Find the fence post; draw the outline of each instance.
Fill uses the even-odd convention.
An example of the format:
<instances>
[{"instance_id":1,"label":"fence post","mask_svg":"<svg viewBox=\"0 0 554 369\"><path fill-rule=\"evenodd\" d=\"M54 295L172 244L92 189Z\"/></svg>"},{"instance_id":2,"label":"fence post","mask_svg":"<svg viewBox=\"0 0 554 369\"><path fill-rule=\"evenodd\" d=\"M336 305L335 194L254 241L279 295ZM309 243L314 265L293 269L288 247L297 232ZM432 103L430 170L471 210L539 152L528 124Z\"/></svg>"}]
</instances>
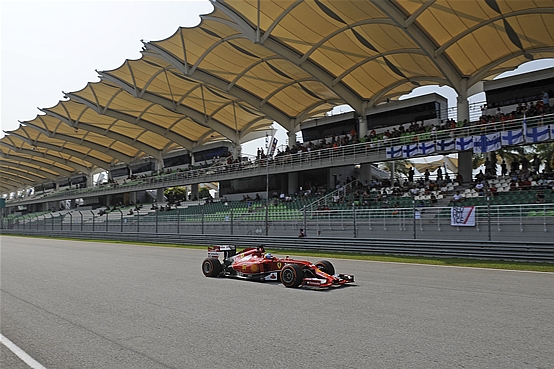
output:
<instances>
[{"instance_id":1,"label":"fence post","mask_svg":"<svg viewBox=\"0 0 554 369\"><path fill-rule=\"evenodd\" d=\"M201 206L201 234L204 234L204 204L199 205Z\"/></svg>"},{"instance_id":2,"label":"fence post","mask_svg":"<svg viewBox=\"0 0 554 369\"><path fill-rule=\"evenodd\" d=\"M354 234L354 238L357 238L357 229L356 212L355 203L352 204L353 216L353 225L354 231L353 229Z\"/></svg>"},{"instance_id":3,"label":"fence post","mask_svg":"<svg viewBox=\"0 0 554 369\"><path fill-rule=\"evenodd\" d=\"M140 231L140 212L137 208L137 233L141 232Z\"/></svg>"},{"instance_id":4,"label":"fence post","mask_svg":"<svg viewBox=\"0 0 554 369\"><path fill-rule=\"evenodd\" d=\"M52 230L54 230L54 217L53 213L49 214L51 215L51 222Z\"/></svg>"},{"instance_id":5,"label":"fence post","mask_svg":"<svg viewBox=\"0 0 554 369\"><path fill-rule=\"evenodd\" d=\"M234 221L233 214L233 210L231 207L230 211L230 215L231 229L231 235L235 234L234 233Z\"/></svg>"},{"instance_id":6,"label":"fence post","mask_svg":"<svg viewBox=\"0 0 554 369\"><path fill-rule=\"evenodd\" d=\"M106 227L105 231L108 232L109 230L109 213L111 212L107 211L106 214Z\"/></svg>"},{"instance_id":7,"label":"fence post","mask_svg":"<svg viewBox=\"0 0 554 369\"><path fill-rule=\"evenodd\" d=\"M70 233L72 230L72 225L73 223L72 218L72 214L70 211L68 214L70 218Z\"/></svg>"},{"instance_id":8,"label":"fence post","mask_svg":"<svg viewBox=\"0 0 554 369\"><path fill-rule=\"evenodd\" d=\"M77 211L80 215L80 231L83 232L83 213L82 215L81 211Z\"/></svg>"},{"instance_id":9,"label":"fence post","mask_svg":"<svg viewBox=\"0 0 554 369\"><path fill-rule=\"evenodd\" d=\"M415 200L415 196L413 196L412 198L413 216L412 214L413 220L413 239L416 239L416 213Z\"/></svg>"},{"instance_id":10,"label":"fence post","mask_svg":"<svg viewBox=\"0 0 554 369\"><path fill-rule=\"evenodd\" d=\"M180 234L180 211L181 210L177 209L177 234Z\"/></svg>"},{"instance_id":11,"label":"fence post","mask_svg":"<svg viewBox=\"0 0 554 369\"><path fill-rule=\"evenodd\" d=\"M123 233L123 212L118 207L118 211L120 212L120 232Z\"/></svg>"},{"instance_id":12,"label":"fence post","mask_svg":"<svg viewBox=\"0 0 554 369\"><path fill-rule=\"evenodd\" d=\"M158 231L158 222L159 208L156 208L155 211L155 232L157 235Z\"/></svg>"},{"instance_id":13,"label":"fence post","mask_svg":"<svg viewBox=\"0 0 554 369\"><path fill-rule=\"evenodd\" d=\"M487 219L488 225L488 241L491 241L491 216L490 197L490 191L487 187L487 211L488 221Z\"/></svg>"},{"instance_id":14,"label":"fence post","mask_svg":"<svg viewBox=\"0 0 554 369\"><path fill-rule=\"evenodd\" d=\"M92 230L94 233L95 229L95 220L94 213L91 209L90 211L92 215Z\"/></svg>"}]
</instances>

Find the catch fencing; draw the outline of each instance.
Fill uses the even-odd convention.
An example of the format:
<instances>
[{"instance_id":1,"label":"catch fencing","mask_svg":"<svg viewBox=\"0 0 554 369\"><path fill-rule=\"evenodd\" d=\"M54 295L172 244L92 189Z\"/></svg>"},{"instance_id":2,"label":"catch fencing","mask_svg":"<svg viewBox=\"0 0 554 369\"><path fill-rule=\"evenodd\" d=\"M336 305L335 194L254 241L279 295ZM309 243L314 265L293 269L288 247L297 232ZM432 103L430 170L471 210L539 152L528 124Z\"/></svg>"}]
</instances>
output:
<instances>
[{"instance_id":1,"label":"catch fencing","mask_svg":"<svg viewBox=\"0 0 554 369\"><path fill-rule=\"evenodd\" d=\"M159 211L137 212L130 216L120 210L100 216L92 211L76 211L51 213L13 218L4 218L1 223L3 234L47 235L61 237L112 239L163 242L212 244L210 243L231 243L238 239L242 245L260 243L276 244L281 248L303 248L325 250L436 256L479 257L526 260L554 262L554 204L535 204L529 205L477 206L471 208L474 212L473 225L452 225L452 207L439 207L372 209L359 209L355 207L322 211L308 211L306 207L297 210L271 211L264 207L252 212L235 212L231 209L217 213L199 214L166 213ZM306 230L307 238L297 238L300 229Z\"/></svg>"}]
</instances>

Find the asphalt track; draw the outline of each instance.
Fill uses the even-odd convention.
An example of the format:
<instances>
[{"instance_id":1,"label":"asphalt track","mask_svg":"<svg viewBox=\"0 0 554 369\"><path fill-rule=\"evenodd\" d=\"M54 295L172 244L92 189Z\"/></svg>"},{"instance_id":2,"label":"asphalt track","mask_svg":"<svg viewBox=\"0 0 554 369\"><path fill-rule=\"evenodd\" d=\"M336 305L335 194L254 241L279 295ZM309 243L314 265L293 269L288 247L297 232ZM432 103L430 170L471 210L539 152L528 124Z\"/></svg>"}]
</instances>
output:
<instances>
[{"instance_id":1,"label":"asphalt track","mask_svg":"<svg viewBox=\"0 0 554 369\"><path fill-rule=\"evenodd\" d=\"M340 260L332 260L338 272L351 273L356 276L356 285L324 291L286 288L279 284L204 278L199 267L207 251L185 249L23 238L2 236L1 241L1 290L0 301L1 333L47 369L80 368L268 368L553 368L554 358L554 274ZM0 344L0 368L28 368L10 351Z\"/></svg>"}]
</instances>

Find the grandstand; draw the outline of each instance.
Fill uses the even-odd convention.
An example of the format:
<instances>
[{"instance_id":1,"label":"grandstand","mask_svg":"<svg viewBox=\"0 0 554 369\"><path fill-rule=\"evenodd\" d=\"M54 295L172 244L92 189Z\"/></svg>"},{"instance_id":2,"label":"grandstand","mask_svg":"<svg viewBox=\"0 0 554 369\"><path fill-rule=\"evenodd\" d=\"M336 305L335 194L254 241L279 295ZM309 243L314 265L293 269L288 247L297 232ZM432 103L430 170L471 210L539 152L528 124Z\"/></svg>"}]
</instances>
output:
<instances>
[{"instance_id":1,"label":"grandstand","mask_svg":"<svg viewBox=\"0 0 554 369\"><path fill-rule=\"evenodd\" d=\"M476 208L477 225L497 219L497 239L515 237L500 224L519 224L518 230L554 229L551 158L543 157L537 168L518 162L517 167L503 173L495 155L502 150L510 165L518 161L511 153L524 148L554 142L554 100L543 102L545 93L554 96L554 68L499 80L490 79L531 59L549 58L554 55L552 35L534 17L552 17L551 9L530 3L527 10L513 13L507 4L477 14L469 1L463 4L427 4L416 9L405 4L367 1L367 11L357 13L352 2L305 2L279 13L270 1L258 4L257 13L241 2L214 2L214 13L204 16L200 26L180 30L166 40L145 43L141 60L128 60L117 70L99 72L101 81L66 95L66 99L1 138L2 191L6 200L1 224L3 229L179 232L288 235L301 224L305 230L357 237L400 237L386 230L397 226L402 238L411 238L417 228L431 238L441 236L442 229L452 227L446 237L469 229L448 224L452 207ZM457 153L459 166L449 173L452 179L408 178L405 174L385 171L378 164ZM444 6L451 7L452 14L470 13L480 22L458 35L445 34L443 20L435 15ZM458 94L457 109L448 109L447 99L435 93L403 101L397 98L421 85L450 85ZM469 48L465 36L471 36L475 45L488 45L493 38L503 47L493 50L481 48L489 62L473 62L455 50ZM472 156L481 154L489 159L486 178L473 177ZM266 145L252 158L242 153L242 144L266 136ZM468 95L484 91L487 98L477 116L470 114ZM188 196L177 204L167 200L164 189L185 186ZM286 128L289 141L279 147L270 138L274 135L273 121ZM512 29L505 25L516 20L522 29L501 33L492 30L499 12L505 16L502 29ZM328 114L334 106L348 104L354 111L339 115ZM213 196L201 199L200 188L209 185ZM97 174L106 173L106 182L93 183ZM298 28L305 31L291 36L287 30ZM298 19L315 19L308 24L298 24ZM302 132L303 142L296 142L296 132ZM451 201L458 190L463 200ZM375 223L383 225L383 232L375 230ZM200 48L194 40L204 40Z\"/></svg>"}]
</instances>

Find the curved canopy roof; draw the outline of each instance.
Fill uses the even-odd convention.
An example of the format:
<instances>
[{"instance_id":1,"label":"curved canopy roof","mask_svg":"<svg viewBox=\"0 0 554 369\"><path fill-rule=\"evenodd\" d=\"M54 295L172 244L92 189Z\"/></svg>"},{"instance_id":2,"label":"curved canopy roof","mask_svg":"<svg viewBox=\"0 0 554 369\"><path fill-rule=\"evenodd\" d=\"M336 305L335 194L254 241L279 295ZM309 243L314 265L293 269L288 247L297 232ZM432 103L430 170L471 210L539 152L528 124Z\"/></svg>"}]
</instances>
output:
<instances>
[{"instance_id":1,"label":"curved canopy roof","mask_svg":"<svg viewBox=\"0 0 554 369\"><path fill-rule=\"evenodd\" d=\"M550 0L407 0L245 0L213 2L214 12L201 16L202 22L194 28L181 28L165 40L144 43L143 56L138 60L128 60L115 70L99 71L101 82L89 84L80 91L66 93L67 99L50 108L42 109L43 114L0 139L0 171L2 175L2 189L17 189L58 175L65 176L74 171L88 173L92 170L151 156L159 160L164 153L179 149L193 150L209 142L227 140L239 145L269 129L274 120L289 131L297 131L301 121L322 114L337 105L348 104L359 114L387 99L394 99L422 85L449 85L464 97L469 87L532 60L554 57L554 2Z\"/></svg>"}]
</instances>

